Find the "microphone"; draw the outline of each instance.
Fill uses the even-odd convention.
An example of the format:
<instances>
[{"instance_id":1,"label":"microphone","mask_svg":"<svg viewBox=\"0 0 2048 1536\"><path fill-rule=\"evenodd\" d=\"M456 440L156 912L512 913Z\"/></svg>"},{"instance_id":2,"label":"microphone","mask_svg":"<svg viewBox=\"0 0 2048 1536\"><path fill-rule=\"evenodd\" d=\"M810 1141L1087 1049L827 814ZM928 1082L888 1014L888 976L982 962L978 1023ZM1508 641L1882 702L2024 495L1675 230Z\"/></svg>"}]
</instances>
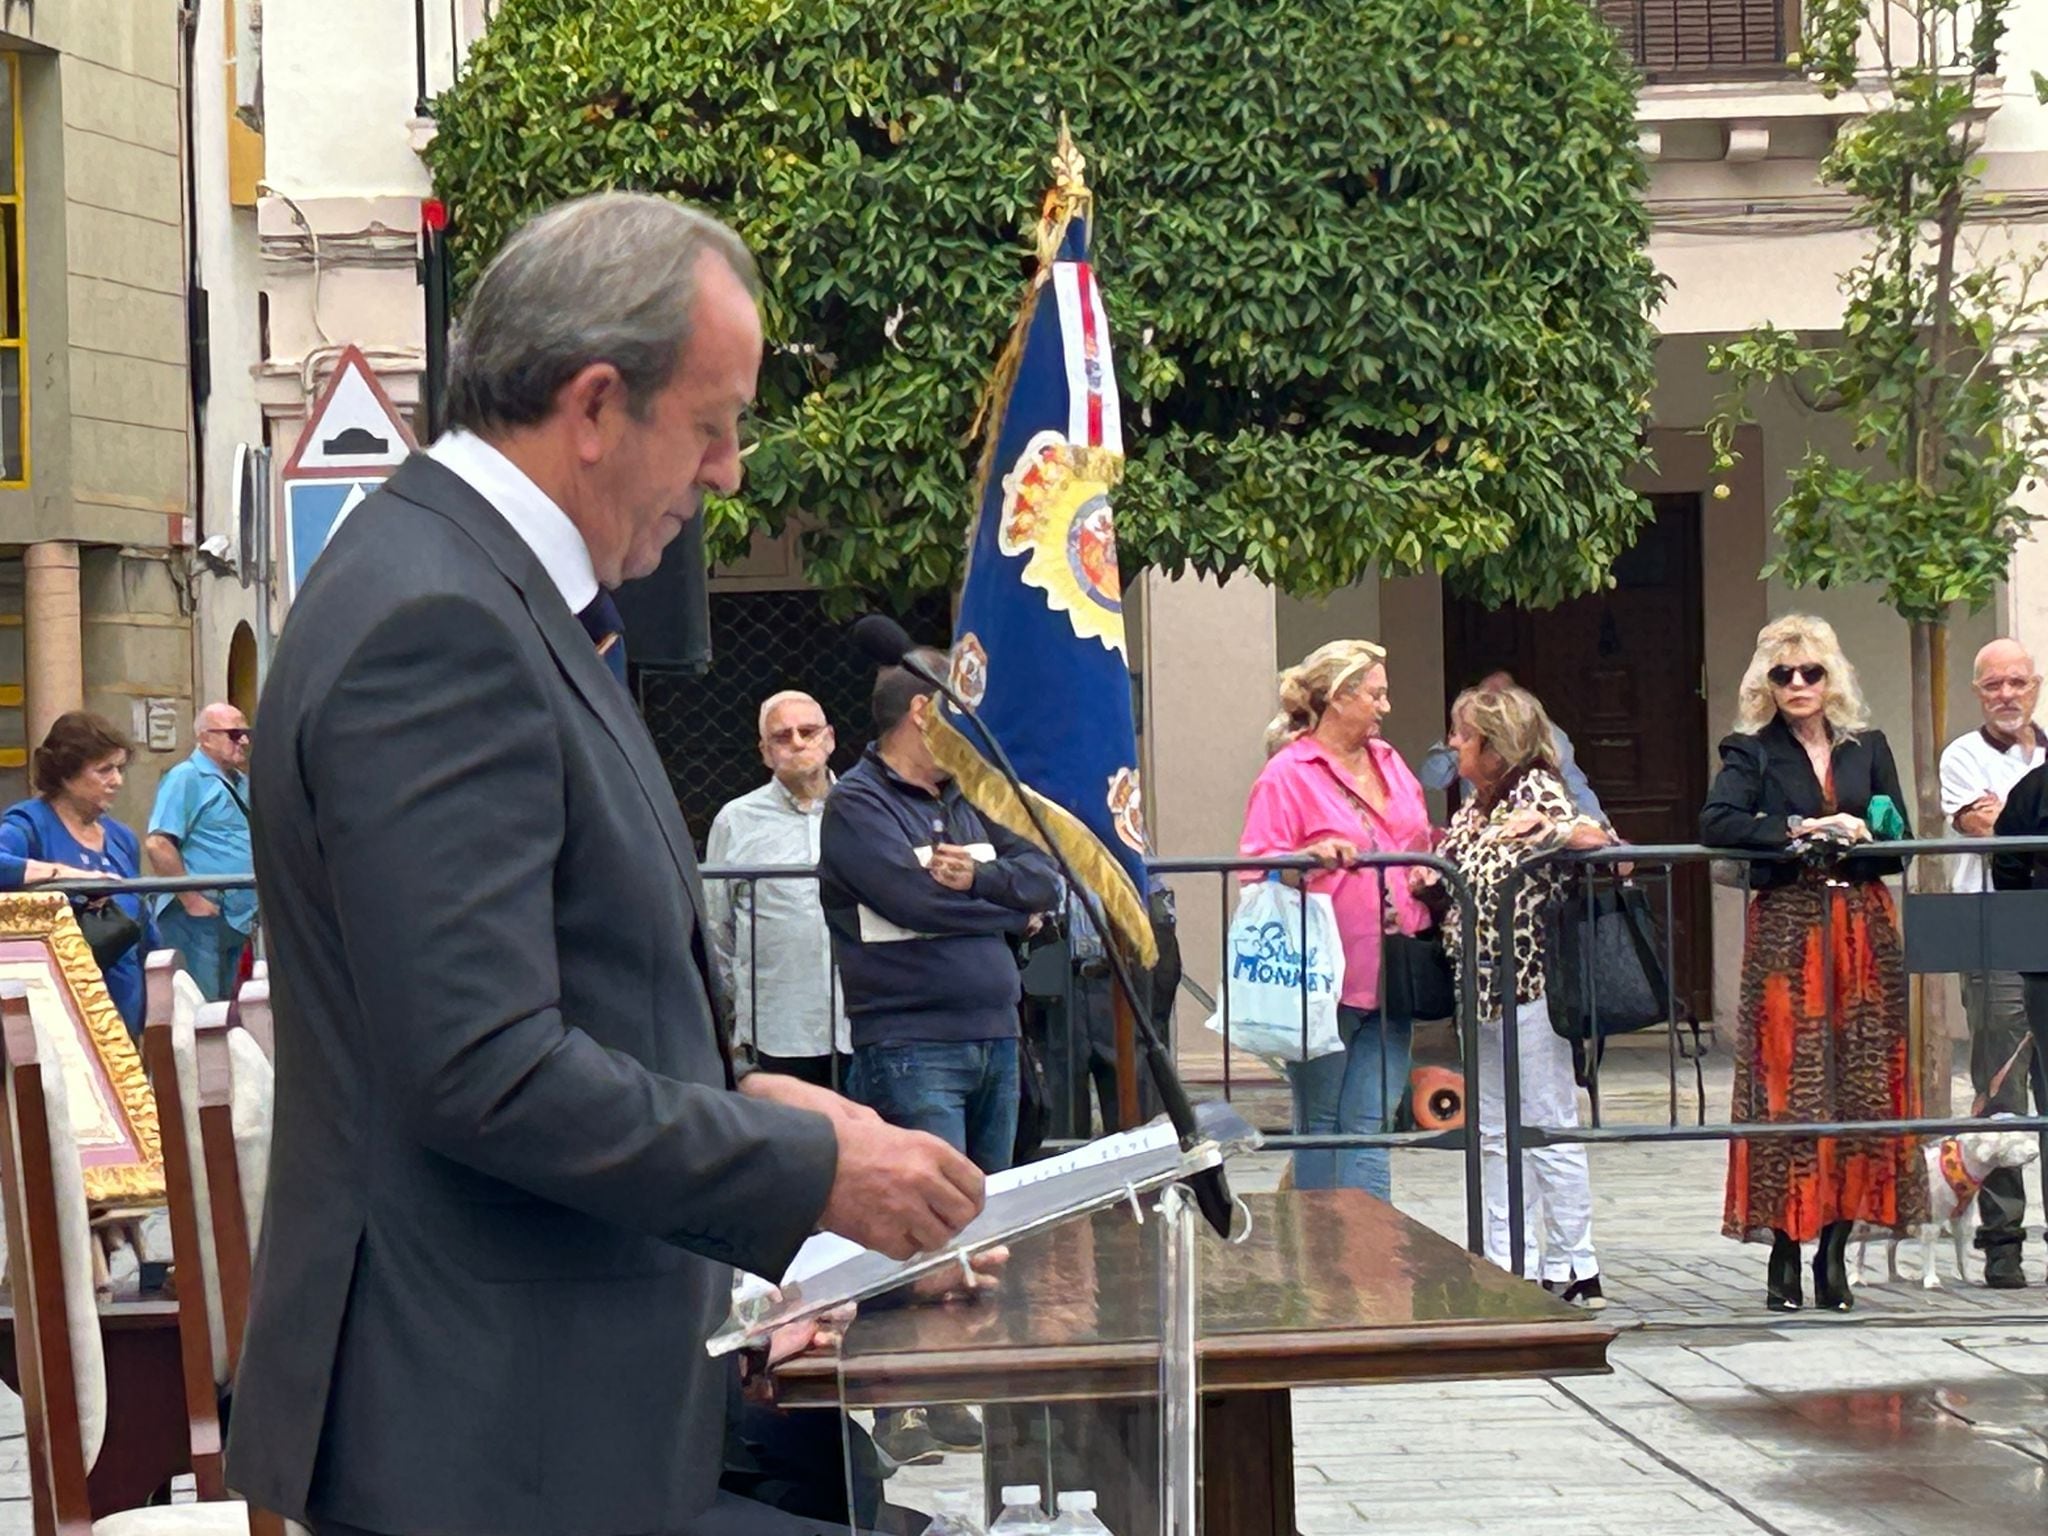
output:
<instances>
[{"instance_id":1,"label":"microphone","mask_svg":"<svg viewBox=\"0 0 2048 1536\"><path fill-rule=\"evenodd\" d=\"M868 614L856 621L851 628L850 635L856 647L877 666L908 666L907 657L916 648L907 631L894 619L882 614ZM917 668L912 667L913 672L922 675Z\"/></svg>"},{"instance_id":2,"label":"microphone","mask_svg":"<svg viewBox=\"0 0 2048 1536\"><path fill-rule=\"evenodd\" d=\"M1067 887L1104 940L1103 949L1115 983L1129 1009L1154 1087L1183 1148L1193 1148L1202 1138L1192 1103L1147 1009L1141 1006L1133 978L1097 895L1080 881L1000 742L972 706L914 656L915 645L901 624L884 614L869 614L854 622L849 635L858 649L879 666L901 666L931 685L976 729L1002 777L1018 800ZM1190 1181L1201 1211L1215 1230L1227 1240L1232 1232L1234 1203L1220 1165L1194 1175Z\"/></svg>"}]
</instances>

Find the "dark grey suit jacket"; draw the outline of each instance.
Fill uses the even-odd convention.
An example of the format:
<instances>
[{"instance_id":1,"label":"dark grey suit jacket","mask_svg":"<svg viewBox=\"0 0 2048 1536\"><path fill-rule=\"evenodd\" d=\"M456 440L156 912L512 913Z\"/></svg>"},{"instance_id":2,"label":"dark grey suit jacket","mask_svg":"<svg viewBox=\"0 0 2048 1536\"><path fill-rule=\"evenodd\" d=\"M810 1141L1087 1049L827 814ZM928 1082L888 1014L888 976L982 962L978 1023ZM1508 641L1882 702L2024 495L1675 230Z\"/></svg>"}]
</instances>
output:
<instances>
[{"instance_id":1,"label":"dark grey suit jacket","mask_svg":"<svg viewBox=\"0 0 2048 1536\"><path fill-rule=\"evenodd\" d=\"M640 719L529 548L481 496L440 465L416 456L346 521L295 602L262 697L251 782L256 871L271 942L277 1078L275 1142L245 1352L234 1394L228 1477L259 1507L405 1536L609 1536L680 1529L716 1492L727 1403L725 1370L702 1347L730 1305L730 1264L776 1276L817 1221L835 1171L836 1143L825 1119L736 1095L697 956L701 885L670 783Z\"/></svg>"}]
</instances>

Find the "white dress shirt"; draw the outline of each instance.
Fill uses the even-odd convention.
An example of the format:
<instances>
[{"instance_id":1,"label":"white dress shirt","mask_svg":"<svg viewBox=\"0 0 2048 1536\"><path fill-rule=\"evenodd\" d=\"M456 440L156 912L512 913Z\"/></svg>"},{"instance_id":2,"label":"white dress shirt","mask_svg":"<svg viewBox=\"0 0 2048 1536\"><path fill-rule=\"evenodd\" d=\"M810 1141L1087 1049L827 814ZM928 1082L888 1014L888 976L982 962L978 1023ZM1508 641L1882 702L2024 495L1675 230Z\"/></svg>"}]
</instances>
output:
<instances>
[{"instance_id":1,"label":"white dress shirt","mask_svg":"<svg viewBox=\"0 0 2048 1536\"><path fill-rule=\"evenodd\" d=\"M461 478L491 504L533 552L557 588L572 614L580 613L597 595L599 585L586 543L571 519L528 475L492 445L465 429L446 433L426 450L427 456Z\"/></svg>"},{"instance_id":2,"label":"white dress shirt","mask_svg":"<svg viewBox=\"0 0 2048 1536\"><path fill-rule=\"evenodd\" d=\"M758 881L754 883L706 879L707 932L714 983L724 1015L732 1021L734 1043L777 1057L813 1057L851 1050L850 1032L815 878ZM716 816L706 845L706 866L817 866L823 800L802 806L779 781L771 781L725 805Z\"/></svg>"}]
</instances>

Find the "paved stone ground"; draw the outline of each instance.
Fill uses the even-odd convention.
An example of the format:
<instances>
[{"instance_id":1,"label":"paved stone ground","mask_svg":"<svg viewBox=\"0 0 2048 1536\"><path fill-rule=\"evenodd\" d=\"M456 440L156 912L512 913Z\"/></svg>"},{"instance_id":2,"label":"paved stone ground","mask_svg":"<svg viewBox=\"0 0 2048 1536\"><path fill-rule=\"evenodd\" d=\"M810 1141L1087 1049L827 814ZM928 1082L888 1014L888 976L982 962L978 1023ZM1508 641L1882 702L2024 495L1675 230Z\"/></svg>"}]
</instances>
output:
<instances>
[{"instance_id":1,"label":"paved stone ground","mask_svg":"<svg viewBox=\"0 0 2048 1536\"><path fill-rule=\"evenodd\" d=\"M1426 1536L1490 1528L1576 1536L1777 1532L1798 1536L2048 1531L2048 1285L2043 1284L2038 1170L2030 1170L2029 1291L1994 1292L1956 1282L1944 1244L1942 1289L1927 1293L1915 1282L1861 1286L1855 1313L1784 1321L1762 1309L1764 1250L1718 1236L1726 1151L1721 1143L1594 1146L1595 1232L1614 1321L1624 1325L1609 1377L1303 1392L1296 1395L1298 1513L1303 1536L1361 1531ZM1462 1243L1465 1205L1454 1155L1416 1150L1394 1159L1395 1203ZM1603 1087L1607 1124L1666 1119L1669 1087L1661 1054L1615 1051ZM1707 1118L1725 1116L1731 1071L1725 1059L1708 1064ZM1278 1178L1281 1159L1262 1157L1239 1173L1246 1186ZM1680 1113L1694 1105L1688 1081Z\"/></svg>"},{"instance_id":2,"label":"paved stone ground","mask_svg":"<svg viewBox=\"0 0 2048 1536\"><path fill-rule=\"evenodd\" d=\"M1297 1508L1302 1536L1447 1536L1483 1530L1559 1536L1995 1536L2048 1530L2048 1286L2043 1286L2038 1197L2032 1220L2027 1292L1990 1292L1953 1281L1929 1294L1912 1285L1864 1287L1854 1314L1783 1321L1761 1310L1763 1252L1718 1237L1724 1151L1718 1143L1593 1148L1597 1238L1616 1322L1624 1324L1608 1377L1307 1391L1296 1394ZM1461 1242L1465 1216L1456 1156L1418 1150L1395 1158L1396 1204ZM1611 1055L1606 1104L1609 1119L1662 1119L1667 1101L1662 1056ZM30 1531L19 1402L0 1390L0 1536ZM891 1486L891 1499L928 1510L935 1488L976 1484L975 1457L906 1471ZM1274 1187L1286 1159L1262 1154L1236 1169L1243 1188ZM1726 1063L1709 1076L1709 1117L1726 1109ZM1262 1124L1285 1118L1284 1098L1268 1094L1252 1102Z\"/></svg>"}]
</instances>

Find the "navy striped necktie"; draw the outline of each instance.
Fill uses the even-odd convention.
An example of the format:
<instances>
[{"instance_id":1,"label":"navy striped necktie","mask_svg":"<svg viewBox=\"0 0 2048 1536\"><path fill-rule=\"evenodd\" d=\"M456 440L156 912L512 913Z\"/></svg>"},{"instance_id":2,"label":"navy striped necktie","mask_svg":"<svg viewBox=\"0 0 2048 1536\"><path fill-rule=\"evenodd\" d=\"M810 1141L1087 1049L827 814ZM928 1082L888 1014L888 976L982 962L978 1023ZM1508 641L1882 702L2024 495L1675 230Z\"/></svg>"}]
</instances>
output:
<instances>
[{"instance_id":1,"label":"navy striped necktie","mask_svg":"<svg viewBox=\"0 0 2048 1536\"><path fill-rule=\"evenodd\" d=\"M610 593L600 587L595 598L578 613L577 617L591 639L600 658L623 687L627 681L624 625L622 618Z\"/></svg>"}]
</instances>

